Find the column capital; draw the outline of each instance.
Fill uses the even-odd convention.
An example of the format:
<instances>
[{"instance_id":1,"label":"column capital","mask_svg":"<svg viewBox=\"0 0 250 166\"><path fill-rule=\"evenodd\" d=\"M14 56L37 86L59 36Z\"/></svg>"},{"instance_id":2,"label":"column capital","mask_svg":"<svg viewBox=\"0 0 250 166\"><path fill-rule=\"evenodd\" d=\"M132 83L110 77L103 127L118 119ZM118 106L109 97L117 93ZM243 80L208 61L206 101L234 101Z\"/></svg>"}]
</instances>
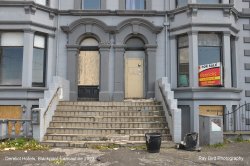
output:
<instances>
[{"instance_id":1,"label":"column capital","mask_svg":"<svg viewBox=\"0 0 250 166\"><path fill-rule=\"evenodd\" d=\"M25 32L23 33L27 33L34 34L35 32L35 30L27 28L27 29L22 30Z\"/></svg>"},{"instance_id":2,"label":"column capital","mask_svg":"<svg viewBox=\"0 0 250 166\"><path fill-rule=\"evenodd\" d=\"M223 36L230 36L231 35L230 31L223 31Z\"/></svg>"},{"instance_id":3,"label":"column capital","mask_svg":"<svg viewBox=\"0 0 250 166\"><path fill-rule=\"evenodd\" d=\"M193 31L189 31L188 34L189 35L193 35L191 36L195 35L199 35L198 34L199 31L196 31L192 30Z\"/></svg>"},{"instance_id":4,"label":"column capital","mask_svg":"<svg viewBox=\"0 0 250 166\"><path fill-rule=\"evenodd\" d=\"M146 44L145 47L145 48L147 52L151 51L152 52L156 52L157 46L157 45Z\"/></svg>"},{"instance_id":5,"label":"column capital","mask_svg":"<svg viewBox=\"0 0 250 166\"><path fill-rule=\"evenodd\" d=\"M53 34L49 33L48 36L50 38L55 38L55 34Z\"/></svg>"},{"instance_id":6,"label":"column capital","mask_svg":"<svg viewBox=\"0 0 250 166\"><path fill-rule=\"evenodd\" d=\"M75 52L79 52L79 46L77 45L66 45L67 51Z\"/></svg>"},{"instance_id":7,"label":"column capital","mask_svg":"<svg viewBox=\"0 0 250 166\"><path fill-rule=\"evenodd\" d=\"M115 51L124 52L125 50L126 45L115 45L113 46L115 50Z\"/></svg>"},{"instance_id":8,"label":"column capital","mask_svg":"<svg viewBox=\"0 0 250 166\"><path fill-rule=\"evenodd\" d=\"M111 45L109 44L100 44L99 47L100 50L110 50Z\"/></svg>"}]
</instances>

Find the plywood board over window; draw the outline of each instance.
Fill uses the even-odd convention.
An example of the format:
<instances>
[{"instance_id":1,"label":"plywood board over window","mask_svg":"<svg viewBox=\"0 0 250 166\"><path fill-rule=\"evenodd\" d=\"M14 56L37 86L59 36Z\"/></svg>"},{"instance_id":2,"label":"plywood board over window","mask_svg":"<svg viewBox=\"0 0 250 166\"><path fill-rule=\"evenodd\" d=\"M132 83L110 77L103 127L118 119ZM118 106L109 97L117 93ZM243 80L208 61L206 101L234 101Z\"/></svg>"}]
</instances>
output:
<instances>
[{"instance_id":1,"label":"plywood board over window","mask_svg":"<svg viewBox=\"0 0 250 166\"><path fill-rule=\"evenodd\" d=\"M79 62L78 69L79 67L78 76L78 85L91 86L98 86L99 84L99 69L100 59L99 52L97 51L81 51L79 57Z\"/></svg>"},{"instance_id":2,"label":"plywood board over window","mask_svg":"<svg viewBox=\"0 0 250 166\"><path fill-rule=\"evenodd\" d=\"M20 106L0 106L0 119L22 119L22 107ZM17 123L16 126L16 133L19 134L20 132L20 127L21 127L20 123ZM8 125L8 133L11 134L12 129L12 125L10 122Z\"/></svg>"},{"instance_id":3,"label":"plywood board over window","mask_svg":"<svg viewBox=\"0 0 250 166\"><path fill-rule=\"evenodd\" d=\"M200 115L211 116L222 116L224 111L224 106L218 105L212 105L210 106L199 106L199 113Z\"/></svg>"}]
</instances>

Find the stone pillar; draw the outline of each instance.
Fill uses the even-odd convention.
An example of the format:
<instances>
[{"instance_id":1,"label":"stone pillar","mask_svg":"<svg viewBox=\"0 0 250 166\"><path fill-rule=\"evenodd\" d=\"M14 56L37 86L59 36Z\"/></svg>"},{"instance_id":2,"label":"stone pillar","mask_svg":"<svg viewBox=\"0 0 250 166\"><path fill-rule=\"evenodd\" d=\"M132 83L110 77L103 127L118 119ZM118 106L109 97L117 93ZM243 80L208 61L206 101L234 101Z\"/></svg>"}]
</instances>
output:
<instances>
[{"instance_id":1,"label":"stone pillar","mask_svg":"<svg viewBox=\"0 0 250 166\"><path fill-rule=\"evenodd\" d=\"M155 45L147 45L145 46L146 48L146 53L148 66L147 71L148 74L147 79L148 77L147 84L147 92L146 97L149 98L154 98L155 94L155 90L156 74L156 50L157 46Z\"/></svg>"},{"instance_id":2,"label":"stone pillar","mask_svg":"<svg viewBox=\"0 0 250 166\"><path fill-rule=\"evenodd\" d=\"M189 86L192 87L197 88L198 86L198 32L190 32L189 35Z\"/></svg>"},{"instance_id":3,"label":"stone pillar","mask_svg":"<svg viewBox=\"0 0 250 166\"><path fill-rule=\"evenodd\" d=\"M191 106L190 122L191 124L190 123L191 132L195 132L199 133L199 104L194 101L193 102Z\"/></svg>"},{"instance_id":4,"label":"stone pillar","mask_svg":"<svg viewBox=\"0 0 250 166\"><path fill-rule=\"evenodd\" d=\"M231 69L232 65L231 67L231 51L230 47L231 49L230 38L230 34L229 32L225 32L223 35L223 60L224 76L224 86L225 88L229 88L232 87L232 82L231 73L232 75Z\"/></svg>"},{"instance_id":5,"label":"stone pillar","mask_svg":"<svg viewBox=\"0 0 250 166\"><path fill-rule=\"evenodd\" d=\"M197 2L197 0L188 0L188 4L196 4Z\"/></svg>"},{"instance_id":6,"label":"stone pillar","mask_svg":"<svg viewBox=\"0 0 250 166\"><path fill-rule=\"evenodd\" d=\"M99 100L102 101L110 101L112 100L109 88L109 76L110 78L109 67L110 63L109 59L110 45L100 45L99 48L101 62L100 63L100 87Z\"/></svg>"},{"instance_id":7,"label":"stone pillar","mask_svg":"<svg viewBox=\"0 0 250 166\"><path fill-rule=\"evenodd\" d=\"M70 100L73 101L77 101L78 95L78 77L77 73L78 69L78 59L79 51L78 46L67 46L67 80L69 80L70 84Z\"/></svg>"},{"instance_id":8,"label":"stone pillar","mask_svg":"<svg viewBox=\"0 0 250 166\"><path fill-rule=\"evenodd\" d=\"M23 47L23 59L22 76L22 87L32 87L32 74L33 56L33 45L34 35L34 31L30 30L24 30Z\"/></svg>"},{"instance_id":9,"label":"stone pillar","mask_svg":"<svg viewBox=\"0 0 250 166\"><path fill-rule=\"evenodd\" d=\"M47 70L47 85L49 85L52 81L53 76L55 76L56 60L56 54L54 54L54 40L55 36L53 35L49 35L47 41L47 57L46 55L47 61L47 66L46 64Z\"/></svg>"},{"instance_id":10,"label":"stone pillar","mask_svg":"<svg viewBox=\"0 0 250 166\"><path fill-rule=\"evenodd\" d=\"M124 50L125 45L114 45L115 53L115 63L114 74L115 78L114 85L114 89L113 100L116 101L123 101L124 99L124 58L125 48Z\"/></svg>"},{"instance_id":11,"label":"stone pillar","mask_svg":"<svg viewBox=\"0 0 250 166\"><path fill-rule=\"evenodd\" d=\"M225 4L229 4L231 2L228 0L222 0L222 3Z\"/></svg>"},{"instance_id":12,"label":"stone pillar","mask_svg":"<svg viewBox=\"0 0 250 166\"><path fill-rule=\"evenodd\" d=\"M171 57L169 59L171 60L169 66L170 64L170 76L169 81L171 82L169 82L171 86L171 88L177 88L177 49L176 36L170 36L170 45L171 51L169 56Z\"/></svg>"}]
</instances>

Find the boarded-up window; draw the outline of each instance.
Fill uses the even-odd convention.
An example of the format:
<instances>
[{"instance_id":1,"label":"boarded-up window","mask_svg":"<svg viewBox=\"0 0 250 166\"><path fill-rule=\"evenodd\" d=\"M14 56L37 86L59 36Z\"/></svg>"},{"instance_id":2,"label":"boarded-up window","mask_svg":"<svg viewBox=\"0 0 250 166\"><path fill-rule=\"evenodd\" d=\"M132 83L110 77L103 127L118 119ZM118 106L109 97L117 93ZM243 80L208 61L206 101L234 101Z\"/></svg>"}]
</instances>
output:
<instances>
[{"instance_id":1,"label":"boarded-up window","mask_svg":"<svg viewBox=\"0 0 250 166\"><path fill-rule=\"evenodd\" d=\"M99 85L99 70L100 56L98 51L81 51L79 57L79 63L78 68L79 66L78 79L78 85L92 86L96 86Z\"/></svg>"},{"instance_id":2,"label":"boarded-up window","mask_svg":"<svg viewBox=\"0 0 250 166\"><path fill-rule=\"evenodd\" d=\"M22 107L20 106L0 106L0 119L22 119ZM20 132L20 123L17 123L16 126L16 133L19 134ZM8 134L11 134L12 128L12 123L9 123L8 126Z\"/></svg>"},{"instance_id":3,"label":"boarded-up window","mask_svg":"<svg viewBox=\"0 0 250 166\"><path fill-rule=\"evenodd\" d=\"M210 106L199 106L199 113L200 115L215 116L222 116L224 111L224 106L216 105L218 106L212 105Z\"/></svg>"}]
</instances>

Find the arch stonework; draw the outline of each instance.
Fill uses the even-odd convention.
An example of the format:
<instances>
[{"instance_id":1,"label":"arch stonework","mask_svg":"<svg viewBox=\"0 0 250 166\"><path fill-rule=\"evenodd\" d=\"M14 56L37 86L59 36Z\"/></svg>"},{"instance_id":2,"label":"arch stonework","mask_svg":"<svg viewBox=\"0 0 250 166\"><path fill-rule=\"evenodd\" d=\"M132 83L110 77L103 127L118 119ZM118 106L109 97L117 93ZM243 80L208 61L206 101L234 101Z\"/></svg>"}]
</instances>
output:
<instances>
[{"instance_id":1,"label":"arch stonework","mask_svg":"<svg viewBox=\"0 0 250 166\"><path fill-rule=\"evenodd\" d=\"M99 20L92 18L83 18L73 22L68 26L61 26L61 29L66 33L68 37L67 52L67 78L70 82L70 100L77 100L77 73L78 69L77 62L80 49L80 42L86 37L94 37L98 40L99 44L99 50L101 58L100 88L99 99L101 101L120 101L124 100L124 55L126 47L125 43L127 39L133 36L141 38L145 43L145 53L147 57L148 65L147 89L146 96L148 98L154 97L154 84L156 77L156 51L157 45L156 41L158 32L159 33L162 31L163 27L157 26L146 20L138 18L134 18L123 21L116 26L108 26L103 22ZM113 74L109 72L110 59L109 55L110 51L110 34L114 34L116 40L113 47L115 52L114 65L114 69L115 69ZM109 78L114 74L114 92L110 92L109 85Z\"/></svg>"},{"instance_id":2,"label":"arch stonework","mask_svg":"<svg viewBox=\"0 0 250 166\"><path fill-rule=\"evenodd\" d=\"M106 24L99 20L91 18L83 18L73 22L68 26L62 26L61 28L68 36L67 55L67 78L70 82L70 100L76 101L78 97L78 58L79 52L81 48L80 44L83 39L87 37L93 37L99 42L100 64L101 67L100 72L100 85L99 100L104 101L108 101L112 100L112 98L109 89L109 52L110 48L109 37L109 31L113 28L106 25Z\"/></svg>"}]
</instances>

